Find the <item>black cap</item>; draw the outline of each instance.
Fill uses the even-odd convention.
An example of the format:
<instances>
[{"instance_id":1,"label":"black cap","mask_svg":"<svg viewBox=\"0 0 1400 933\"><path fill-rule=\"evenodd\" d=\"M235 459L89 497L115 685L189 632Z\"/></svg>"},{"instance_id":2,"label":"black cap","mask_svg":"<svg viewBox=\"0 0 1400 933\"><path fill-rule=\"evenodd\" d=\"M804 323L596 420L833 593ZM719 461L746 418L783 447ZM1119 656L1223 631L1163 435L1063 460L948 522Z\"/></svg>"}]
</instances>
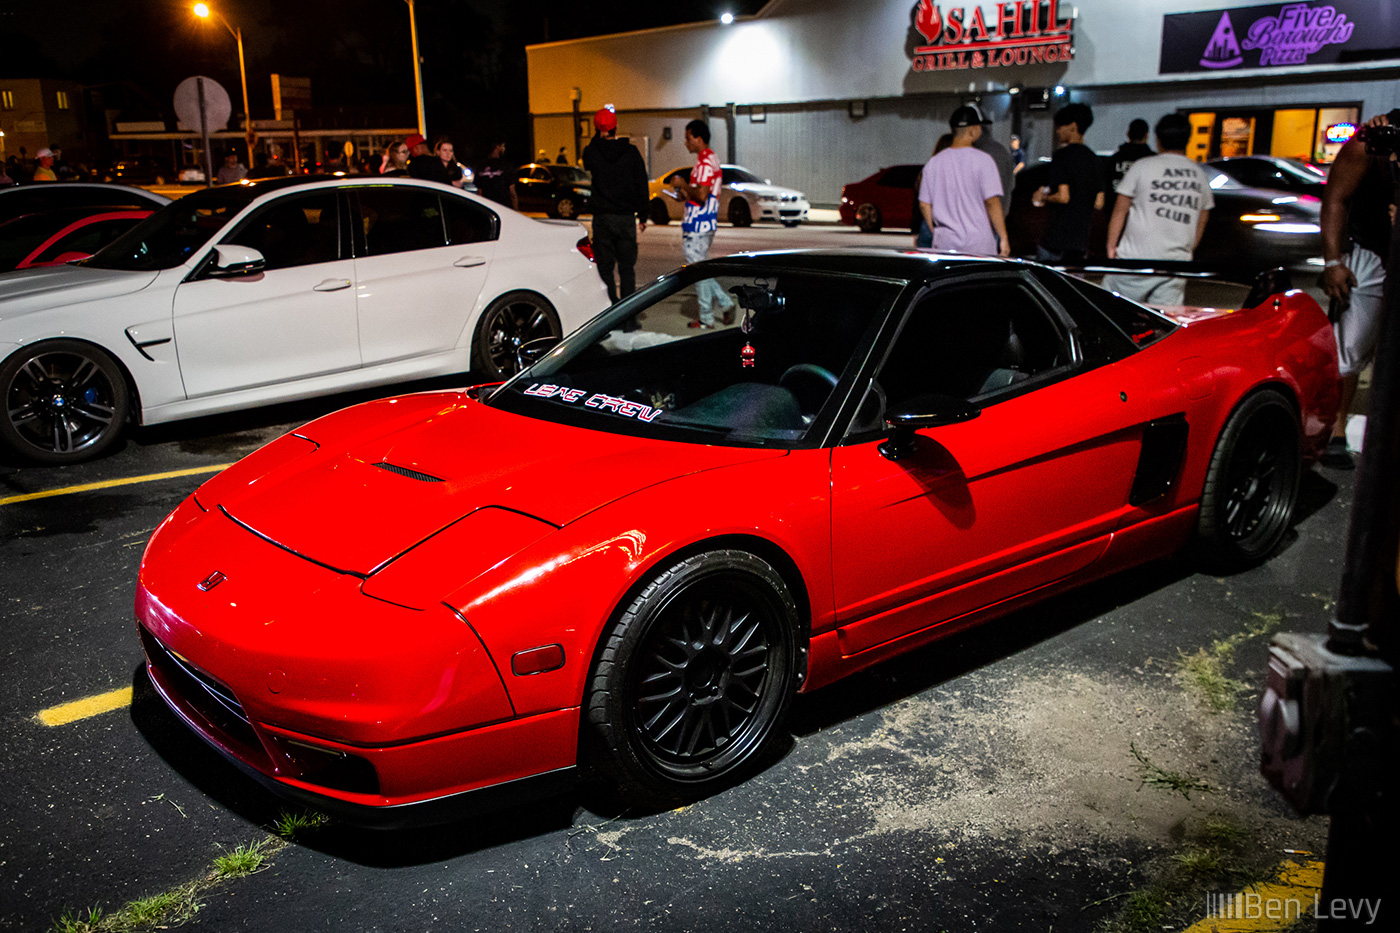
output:
<instances>
[{"instance_id":1,"label":"black cap","mask_svg":"<svg viewBox=\"0 0 1400 933\"><path fill-rule=\"evenodd\" d=\"M982 124L982 115L975 107L964 105L954 110L950 118L950 127L955 130L972 126L978 126Z\"/></svg>"}]
</instances>

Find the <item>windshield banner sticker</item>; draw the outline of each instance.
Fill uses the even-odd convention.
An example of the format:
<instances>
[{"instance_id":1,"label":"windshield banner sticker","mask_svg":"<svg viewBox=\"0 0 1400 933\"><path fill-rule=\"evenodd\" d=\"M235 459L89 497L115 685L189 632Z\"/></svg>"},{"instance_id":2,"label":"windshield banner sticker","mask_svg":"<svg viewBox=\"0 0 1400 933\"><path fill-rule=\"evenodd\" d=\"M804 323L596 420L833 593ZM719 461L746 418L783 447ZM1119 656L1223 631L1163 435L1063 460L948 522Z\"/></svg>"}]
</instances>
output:
<instances>
[{"instance_id":1,"label":"windshield banner sticker","mask_svg":"<svg viewBox=\"0 0 1400 933\"><path fill-rule=\"evenodd\" d=\"M545 398L556 398L567 403L574 404L583 399L584 406L612 412L621 416L632 418L649 423L662 413L663 409L654 408L645 404L601 393L588 394L587 390L563 387L555 385L534 383L522 391L523 395Z\"/></svg>"},{"instance_id":2,"label":"windshield banner sticker","mask_svg":"<svg viewBox=\"0 0 1400 933\"><path fill-rule=\"evenodd\" d=\"M1279 3L1164 16L1159 68L1159 74L1302 66L1393 59L1400 44L1400 18L1393 16L1392 0L1313 0L1309 2Z\"/></svg>"}]
</instances>

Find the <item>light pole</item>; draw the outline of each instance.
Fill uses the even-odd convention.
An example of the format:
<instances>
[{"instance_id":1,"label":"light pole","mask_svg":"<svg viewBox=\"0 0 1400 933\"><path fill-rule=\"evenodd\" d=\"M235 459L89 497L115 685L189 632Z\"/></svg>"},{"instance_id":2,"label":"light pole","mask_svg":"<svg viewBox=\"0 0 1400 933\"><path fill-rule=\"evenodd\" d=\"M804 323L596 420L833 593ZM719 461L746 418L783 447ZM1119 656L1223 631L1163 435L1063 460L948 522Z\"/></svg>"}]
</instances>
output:
<instances>
[{"instance_id":1,"label":"light pole","mask_svg":"<svg viewBox=\"0 0 1400 933\"><path fill-rule=\"evenodd\" d=\"M234 27L217 11L210 8L206 3L201 2L194 5L193 10L196 16L207 19L213 14L235 38L238 50L243 100L245 111L245 140L247 147L247 165L251 169L254 163L252 122L249 104L244 48L240 29Z\"/></svg>"},{"instance_id":2,"label":"light pole","mask_svg":"<svg viewBox=\"0 0 1400 933\"><path fill-rule=\"evenodd\" d=\"M405 0L410 12L410 21L416 95L417 102L418 134L426 137L426 123L420 58L417 33L414 0Z\"/></svg>"}]
</instances>

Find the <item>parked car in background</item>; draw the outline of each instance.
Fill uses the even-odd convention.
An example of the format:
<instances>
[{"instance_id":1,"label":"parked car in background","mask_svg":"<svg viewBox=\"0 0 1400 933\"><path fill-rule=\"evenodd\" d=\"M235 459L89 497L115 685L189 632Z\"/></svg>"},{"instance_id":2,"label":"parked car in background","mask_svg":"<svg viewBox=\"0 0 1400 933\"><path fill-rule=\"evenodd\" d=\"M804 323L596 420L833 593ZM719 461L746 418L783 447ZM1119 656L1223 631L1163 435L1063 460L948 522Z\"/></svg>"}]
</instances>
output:
<instances>
[{"instance_id":1,"label":"parked car in background","mask_svg":"<svg viewBox=\"0 0 1400 933\"><path fill-rule=\"evenodd\" d=\"M102 181L129 184L149 184L160 185L176 183L178 174L167 158L153 156L139 156L115 161L105 170L99 173Z\"/></svg>"},{"instance_id":2,"label":"parked car in background","mask_svg":"<svg viewBox=\"0 0 1400 933\"><path fill-rule=\"evenodd\" d=\"M875 233L885 228L914 231L918 228L917 183L923 164L901 164L881 169L863 180L843 186L839 210L842 224L857 226L862 232Z\"/></svg>"},{"instance_id":3,"label":"parked car in background","mask_svg":"<svg viewBox=\"0 0 1400 933\"><path fill-rule=\"evenodd\" d=\"M187 165L180 169L178 175L178 182L181 184L203 184L206 180L206 176L203 167L194 165Z\"/></svg>"},{"instance_id":4,"label":"parked car in background","mask_svg":"<svg viewBox=\"0 0 1400 933\"><path fill-rule=\"evenodd\" d=\"M152 213L150 209L93 212L84 208L63 208L14 218L0 224L0 272L39 266L60 264L87 258L107 245Z\"/></svg>"},{"instance_id":5,"label":"parked car in background","mask_svg":"<svg viewBox=\"0 0 1400 933\"><path fill-rule=\"evenodd\" d=\"M591 211L591 175L582 169L567 165L547 163L529 163L517 169L515 185L520 211L541 211L559 219L570 219Z\"/></svg>"},{"instance_id":6,"label":"parked car in background","mask_svg":"<svg viewBox=\"0 0 1400 933\"><path fill-rule=\"evenodd\" d=\"M1337 363L1326 315L1306 293L1257 291L1247 308L1161 314L1035 264L897 251L825 251L744 254L685 266L596 317L506 384L373 401L323 417L273 442L201 485L155 530L141 561L134 608L151 683L190 730L277 794L370 826L447 820L510 795L557 791L586 769L638 810L714 795L774 760L794 697L1052 595L1191 546L1206 567L1226 572L1264 562L1288 535L1304 466L1323 450L1338 402ZM700 332L670 327L703 286L735 295L746 323Z\"/></svg>"},{"instance_id":7,"label":"parked car in background","mask_svg":"<svg viewBox=\"0 0 1400 933\"><path fill-rule=\"evenodd\" d=\"M68 463L95 456L117 441L129 423L150 424L412 379L473 371L484 381L504 379L521 369L530 341L570 331L609 305L606 290L584 249L588 240L579 224L535 220L445 185L404 178L337 179L282 177L196 191L156 212L91 258L78 264L10 272L0 279L0 443L21 457L45 463Z\"/></svg>"},{"instance_id":8,"label":"parked car in background","mask_svg":"<svg viewBox=\"0 0 1400 933\"><path fill-rule=\"evenodd\" d=\"M1193 260L1201 264L1224 267L1261 269L1279 266L1297 270L1319 271L1322 251L1320 227L1321 201L1314 196L1244 186L1213 167L1206 166L1215 203ZM1048 181L1050 165L1047 161L1028 166L1017 174L1007 219L1012 255L1032 257L1045 228L1051 208L1034 208L1030 202L1033 192ZM1114 199L1109 196L1104 210L1094 212L1090 244L1090 258L1104 259L1108 220Z\"/></svg>"},{"instance_id":9,"label":"parked car in background","mask_svg":"<svg viewBox=\"0 0 1400 933\"><path fill-rule=\"evenodd\" d=\"M1312 195L1321 198L1327 178L1327 171L1318 165L1298 159L1259 155L1254 155L1213 160L1205 164L1209 167L1224 174L1242 186L1286 191L1291 193Z\"/></svg>"},{"instance_id":10,"label":"parked car in background","mask_svg":"<svg viewBox=\"0 0 1400 933\"><path fill-rule=\"evenodd\" d=\"M171 202L169 198L139 188L123 185L83 182L66 182L57 184L28 185L0 190L0 223L25 215L63 208L81 208L96 212L112 210L154 210Z\"/></svg>"},{"instance_id":11,"label":"parked car in background","mask_svg":"<svg viewBox=\"0 0 1400 933\"><path fill-rule=\"evenodd\" d=\"M723 183L719 205L719 219L738 227L745 227L756 221L774 221L793 228L806 219L811 205L803 192L775 185L739 165L725 164L721 167ZM690 167L684 166L670 171L649 183L652 223L663 224L682 219L685 199L677 196L671 187L675 178L689 179Z\"/></svg>"}]
</instances>

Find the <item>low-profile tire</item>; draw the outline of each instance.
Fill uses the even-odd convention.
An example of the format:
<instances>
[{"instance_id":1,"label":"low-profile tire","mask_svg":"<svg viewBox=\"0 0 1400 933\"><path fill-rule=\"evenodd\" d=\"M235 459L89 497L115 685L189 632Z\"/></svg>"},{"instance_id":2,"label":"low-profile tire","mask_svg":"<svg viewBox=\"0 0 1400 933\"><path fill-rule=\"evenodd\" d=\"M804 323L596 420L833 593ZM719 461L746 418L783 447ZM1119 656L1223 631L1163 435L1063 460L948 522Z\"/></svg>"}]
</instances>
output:
<instances>
[{"instance_id":1,"label":"low-profile tire","mask_svg":"<svg viewBox=\"0 0 1400 933\"><path fill-rule=\"evenodd\" d=\"M784 227L793 228L797 227L801 222L800 220L782 220L781 222Z\"/></svg>"},{"instance_id":2,"label":"low-profile tire","mask_svg":"<svg viewBox=\"0 0 1400 933\"><path fill-rule=\"evenodd\" d=\"M587 688L583 741L588 764L615 787L620 800L648 808L662 808L707 796L744 777L763 763L785 735L783 724L798 682L798 609L788 588L773 566L747 551L717 550L693 555L666 568L638 593L604 634Z\"/></svg>"},{"instance_id":3,"label":"low-profile tire","mask_svg":"<svg viewBox=\"0 0 1400 933\"><path fill-rule=\"evenodd\" d=\"M573 198L566 196L562 196L555 201L553 214L556 218L563 219L575 219L578 214L578 207L577 203Z\"/></svg>"},{"instance_id":4,"label":"low-profile tire","mask_svg":"<svg viewBox=\"0 0 1400 933\"><path fill-rule=\"evenodd\" d=\"M70 339L46 340L21 348L0 364L0 397L5 402L4 415L0 420L0 439L5 447L26 460L48 464L75 463L98 456L112 446L123 433L130 411L130 391L121 369L109 354L92 344Z\"/></svg>"},{"instance_id":5,"label":"low-profile tire","mask_svg":"<svg viewBox=\"0 0 1400 933\"><path fill-rule=\"evenodd\" d=\"M741 198L737 197L731 200L727 212L727 219L734 227L749 227L752 223L752 214L748 203Z\"/></svg>"},{"instance_id":6,"label":"low-profile tire","mask_svg":"<svg viewBox=\"0 0 1400 933\"><path fill-rule=\"evenodd\" d=\"M861 203L856 210L856 225L860 231L867 233L879 233L883 224L880 210L876 205L869 203Z\"/></svg>"},{"instance_id":7,"label":"low-profile tire","mask_svg":"<svg viewBox=\"0 0 1400 933\"><path fill-rule=\"evenodd\" d=\"M1207 472L1198 517L1198 543L1202 562L1209 568L1222 571L1236 571L1260 563L1278 547L1291 523L1302 471L1299 418L1288 400L1275 391L1263 390L1247 397L1233 412L1217 440Z\"/></svg>"},{"instance_id":8,"label":"low-profile tire","mask_svg":"<svg viewBox=\"0 0 1400 933\"><path fill-rule=\"evenodd\" d=\"M652 199L649 206L650 222L656 225L666 225L670 223L671 219L668 208L664 200L658 197Z\"/></svg>"},{"instance_id":9,"label":"low-profile tire","mask_svg":"<svg viewBox=\"0 0 1400 933\"><path fill-rule=\"evenodd\" d=\"M491 303L482 314L473 339L472 372L491 381L505 380L520 372L529 362L522 349L530 341L546 337L562 337L562 331L558 314L548 301L536 293L525 291L517 291L504 294Z\"/></svg>"}]
</instances>

